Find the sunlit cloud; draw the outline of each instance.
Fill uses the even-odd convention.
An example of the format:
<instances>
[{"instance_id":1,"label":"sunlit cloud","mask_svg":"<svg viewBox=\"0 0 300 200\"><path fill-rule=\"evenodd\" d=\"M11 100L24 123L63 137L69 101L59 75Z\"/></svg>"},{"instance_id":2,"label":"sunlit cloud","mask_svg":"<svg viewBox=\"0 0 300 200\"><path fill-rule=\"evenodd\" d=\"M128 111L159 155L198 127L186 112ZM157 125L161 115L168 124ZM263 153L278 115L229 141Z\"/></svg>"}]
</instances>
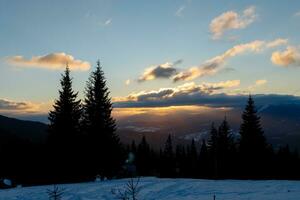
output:
<instances>
[{"instance_id":1,"label":"sunlit cloud","mask_svg":"<svg viewBox=\"0 0 300 200\"><path fill-rule=\"evenodd\" d=\"M283 38L280 38L276 39L272 41L267 43L266 46L268 48L273 48L278 46L287 45L288 43L288 39Z\"/></svg>"},{"instance_id":2,"label":"sunlit cloud","mask_svg":"<svg viewBox=\"0 0 300 200\"><path fill-rule=\"evenodd\" d=\"M167 91L165 90L153 91L149 93L140 93L134 96L130 96L121 100L123 101L114 101L114 107L119 109L122 108L137 108L146 107L150 108L157 107L182 106L190 106L194 105L220 108L229 107L243 107L248 97L250 90L246 93L231 94L229 93L210 93L200 92L196 90L195 92L180 92L178 93L171 90ZM255 98L255 101L258 106L269 104L271 102L275 104L286 104L295 103L300 104L300 97L291 95L267 94L252 94L253 98ZM131 114L129 110L127 114Z\"/></svg>"},{"instance_id":3,"label":"sunlit cloud","mask_svg":"<svg viewBox=\"0 0 300 200\"><path fill-rule=\"evenodd\" d=\"M256 87L257 86L265 85L267 82L267 80L263 79L259 79L261 80L256 80L255 83Z\"/></svg>"},{"instance_id":4,"label":"sunlit cloud","mask_svg":"<svg viewBox=\"0 0 300 200\"><path fill-rule=\"evenodd\" d=\"M204 106L221 108L228 107L237 107L244 106L244 102L246 102L249 93L252 93L252 90L267 84L267 79L258 79L250 86L245 90L238 92L237 88L240 86L240 80L231 80L213 83L208 83L204 82L200 84L197 84L193 82L187 83L174 87L166 88L162 88L155 90L135 92L123 97L117 97L113 98L113 103L115 108L131 108L158 107L181 106ZM300 97L289 95L265 94L252 94L256 101L257 105L264 105L270 102L277 103L300 103ZM138 110L139 114L141 114L142 110Z\"/></svg>"},{"instance_id":5,"label":"sunlit cloud","mask_svg":"<svg viewBox=\"0 0 300 200\"><path fill-rule=\"evenodd\" d=\"M258 88L263 86L267 84L269 82L265 79L259 79L257 80L252 84L245 89L238 89L232 94L236 93L234 94L248 94L253 92Z\"/></svg>"},{"instance_id":6,"label":"sunlit cloud","mask_svg":"<svg viewBox=\"0 0 300 200\"><path fill-rule=\"evenodd\" d=\"M15 101L2 98L0 98L0 111L1 113L10 114L24 114L43 113L47 113L50 107L51 102L47 103L35 103L27 101Z\"/></svg>"},{"instance_id":7,"label":"sunlit cloud","mask_svg":"<svg viewBox=\"0 0 300 200\"><path fill-rule=\"evenodd\" d=\"M174 67L182 63L182 60L178 60L174 62L168 62L161 64L153 66L151 66L145 69L144 73L142 74L138 80L140 82L152 80L157 79L167 79L177 73L177 69Z\"/></svg>"},{"instance_id":8,"label":"sunlit cloud","mask_svg":"<svg viewBox=\"0 0 300 200\"><path fill-rule=\"evenodd\" d=\"M271 60L273 64L285 67L291 66L295 66L299 67L300 65L300 50L295 47L289 46L283 51L276 51L272 53Z\"/></svg>"},{"instance_id":9,"label":"sunlit cloud","mask_svg":"<svg viewBox=\"0 0 300 200\"><path fill-rule=\"evenodd\" d=\"M126 84L127 86L131 84L131 80L129 79L128 78L125 82L125 86Z\"/></svg>"},{"instance_id":10,"label":"sunlit cloud","mask_svg":"<svg viewBox=\"0 0 300 200\"><path fill-rule=\"evenodd\" d=\"M214 57L206 61L202 64L198 66L194 66L184 71L178 73L172 77L172 78L174 82L181 81L188 81L193 80L200 77L206 76L213 75L220 71L224 65L227 60L231 58L242 54L248 52L252 52L257 53L269 48L273 48L278 46L287 44L288 40L280 38L275 40L268 42L260 40L256 40L248 43L241 44L234 46L226 51L222 54Z\"/></svg>"},{"instance_id":11,"label":"sunlit cloud","mask_svg":"<svg viewBox=\"0 0 300 200\"><path fill-rule=\"evenodd\" d=\"M245 28L251 24L257 19L257 15L255 11L255 6L251 6L247 8L241 13L238 13L234 11L228 11L213 19L210 24L210 31L212 34L212 38L215 39L220 39L226 31L233 29L241 29Z\"/></svg>"},{"instance_id":12,"label":"sunlit cloud","mask_svg":"<svg viewBox=\"0 0 300 200\"><path fill-rule=\"evenodd\" d=\"M71 70L80 71L86 71L90 69L90 64L89 62L76 59L71 55L69 55L63 52L59 52L61 53L51 53L46 55L40 56L33 56L33 57L29 59L25 58L22 56L15 56L9 57L7 58L7 62L12 65L25 68L40 68L54 70L59 70L63 69L68 65Z\"/></svg>"},{"instance_id":13,"label":"sunlit cloud","mask_svg":"<svg viewBox=\"0 0 300 200\"><path fill-rule=\"evenodd\" d=\"M113 98L114 103L115 102L125 102L132 101L136 102L145 101L157 101L169 99L170 100L174 100L187 97L192 97L196 94L197 95L208 95L213 94L217 91L229 88L238 87L240 84L240 80L230 80L228 81L221 82L215 83L208 83L196 84L193 82L183 84L173 88L161 88L158 90L147 91L143 91L135 93L132 93L126 97L119 97Z\"/></svg>"}]
</instances>

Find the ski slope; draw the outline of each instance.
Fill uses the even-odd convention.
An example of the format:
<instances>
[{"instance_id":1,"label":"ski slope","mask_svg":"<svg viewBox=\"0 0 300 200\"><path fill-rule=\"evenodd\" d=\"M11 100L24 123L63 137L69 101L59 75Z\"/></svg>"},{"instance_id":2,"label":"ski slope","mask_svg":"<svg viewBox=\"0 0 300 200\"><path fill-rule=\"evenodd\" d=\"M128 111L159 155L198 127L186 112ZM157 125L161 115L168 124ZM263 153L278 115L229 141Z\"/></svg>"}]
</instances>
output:
<instances>
[{"instance_id":1,"label":"ski slope","mask_svg":"<svg viewBox=\"0 0 300 200\"><path fill-rule=\"evenodd\" d=\"M300 200L300 181L280 181L276 180L264 181L251 181L229 180L207 180L185 179L170 179L148 178L141 178L140 183L140 187L139 200L213 200L213 195L216 194L216 200ZM115 199L111 192L112 189L122 188L127 183L128 179L121 179L119 180L74 184L70 184L58 185L66 190L62 200L111 200ZM33 187L29 187L19 188L0 190L0 200L47 200L48 198L46 190L54 187L52 186L37 186Z\"/></svg>"}]
</instances>

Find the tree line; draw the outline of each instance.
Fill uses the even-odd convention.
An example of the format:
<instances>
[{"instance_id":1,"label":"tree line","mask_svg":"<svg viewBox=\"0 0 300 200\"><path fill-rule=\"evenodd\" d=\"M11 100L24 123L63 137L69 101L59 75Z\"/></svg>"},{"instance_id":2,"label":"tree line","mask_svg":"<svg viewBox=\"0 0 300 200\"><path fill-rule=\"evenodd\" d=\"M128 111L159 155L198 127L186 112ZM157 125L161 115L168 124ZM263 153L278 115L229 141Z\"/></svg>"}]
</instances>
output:
<instances>
[{"instance_id":1,"label":"tree line","mask_svg":"<svg viewBox=\"0 0 300 200\"><path fill-rule=\"evenodd\" d=\"M164 146L158 153L152 149L144 136L137 146L134 140L131 145L127 147L127 151L132 153L137 156L133 163L136 167L135 173L140 176L178 177L216 179L300 179L300 160L297 151L291 151L288 145L275 150L272 145L268 144L266 139L255 107L253 98L250 95L248 101L242 116L242 123L240 127L239 136L234 136L226 117L218 127L212 122L208 139L196 142L193 139L189 145L174 144L171 134L166 140Z\"/></svg>"},{"instance_id":2,"label":"tree line","mask_svg":"<svg viewBox=\"0 0 300 200\"><path fill-rule=\"evenodd\" d=\"M233 135L226 117L219 126L211 124L209 140L197 141L192 140L190 145L174 144L171 134L167 139L163 148L158 151L153 149L148 143L145 136L137 145L134 140L130 146L122 144L116 132L116 123L112 115L113 108L103 71L99 61L97 65L87 81L83 100L78 100L78 93L73 90L69 67L68 66L61 76L59 94L49 114L49 126L48 130L49 136L45 144L35 144L15 138L6 138L0 141L0 154L1 158L0 171L0 178L10 178L16 182L27 185L87 181L94 180L96 176L101 179L135 176L180 177L218 179L232 178L243 179L300 179L300 162L297 152L291 152L288 146L282 147L276 152L267 142L252 98L250 95L242 117L242 121L238 139Z\"/></svg>"}]
</instances>

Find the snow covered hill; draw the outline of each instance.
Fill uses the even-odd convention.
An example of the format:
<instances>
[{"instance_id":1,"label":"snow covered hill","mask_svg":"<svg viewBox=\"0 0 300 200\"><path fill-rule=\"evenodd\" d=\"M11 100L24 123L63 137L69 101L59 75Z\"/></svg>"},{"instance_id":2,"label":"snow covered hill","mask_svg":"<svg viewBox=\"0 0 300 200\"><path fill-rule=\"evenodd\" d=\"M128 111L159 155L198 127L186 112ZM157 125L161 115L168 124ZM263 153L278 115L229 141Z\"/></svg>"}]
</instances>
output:
<instances>
[{"instance_id":1,"label":"snow covered hill","mask_svg":"<svg viewBox=\"0 0 300 200\"><path fill-rule=\"evenodd\" d=\"M142 178L140 181L141 190L139 194L139 200L213 200L213 195L216 194L216 200L296 200L300 199L300 181L253 181L223 180L218 181L210 180L178 179L175 179ZM89 183L59 185L65 189L63 200L111 200L115 199L110 190L124 187L128 180L129 179L120 179L122 180L117 180ZM1 190L0 191L0 200L48 200L46 190L54 187L52 186L37 186L35 187L29 187Z\"/></svg>"}]
</instances>

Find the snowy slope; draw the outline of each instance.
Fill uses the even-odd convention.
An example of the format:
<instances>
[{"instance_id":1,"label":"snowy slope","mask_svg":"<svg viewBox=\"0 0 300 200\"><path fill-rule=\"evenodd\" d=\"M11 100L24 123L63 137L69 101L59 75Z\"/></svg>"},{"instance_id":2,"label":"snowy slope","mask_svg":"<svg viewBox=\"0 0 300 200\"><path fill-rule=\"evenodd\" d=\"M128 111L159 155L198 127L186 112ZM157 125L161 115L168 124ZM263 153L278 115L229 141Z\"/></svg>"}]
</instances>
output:
<instances>
[{"instance_id":1,"label":"snowy slope","mask_svg":"<svg viewBox=\"0 0 300 200\"><path fill-rule=\"evenodd\" d=\"M177 179L175 179L142 178L140 182L141 190L139 197L140 200L212 200L215 193L216 195L216 200L296 200L300 199L300 181L250 181L228 180L222 180L218 181L210 180ZM126 184L127 179L121 179L123 180L118 180L90 183L73 184L59 185L66 190L63 200L110 200L114 199L110 189L116 188L120 188ZM52 186L38 186L36 187L18 188L14 189L0 190L0 200L47 200L46 189L52 188Z\"/></svg>"}]
</instances>

